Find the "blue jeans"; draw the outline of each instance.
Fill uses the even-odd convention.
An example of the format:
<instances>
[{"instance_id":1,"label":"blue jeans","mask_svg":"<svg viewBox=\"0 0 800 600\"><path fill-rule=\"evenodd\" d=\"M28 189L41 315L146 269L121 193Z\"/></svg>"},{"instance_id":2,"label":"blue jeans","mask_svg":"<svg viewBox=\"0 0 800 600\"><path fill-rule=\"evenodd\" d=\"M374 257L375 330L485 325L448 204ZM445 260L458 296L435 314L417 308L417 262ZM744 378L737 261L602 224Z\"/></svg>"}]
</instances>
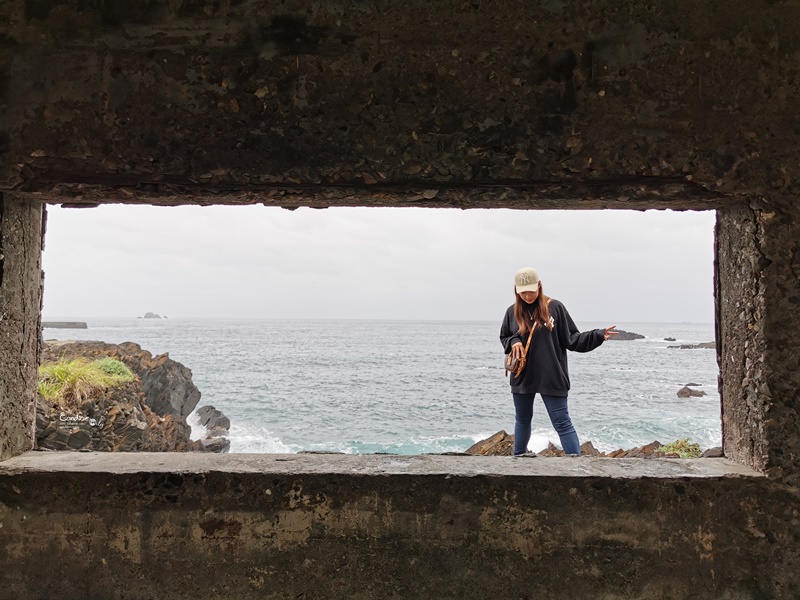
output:
<instances>
[{"instance_id":1,"label":"blue jeans","mask_svg":"<svg viewBox=\"0 0 800 600\"><path fill-rule=\"evenodd\" d=\"M565 454L580 455L580 446L577 434L573 426L568 412L567 397L552 396L540 394L544 403L553 426L559 436ZM535 394L521 394L513 393L515 408L515 431L514 456L521 455L527 452L527 445L531 436L531 426Z\"/></svg>"}]
</instances>

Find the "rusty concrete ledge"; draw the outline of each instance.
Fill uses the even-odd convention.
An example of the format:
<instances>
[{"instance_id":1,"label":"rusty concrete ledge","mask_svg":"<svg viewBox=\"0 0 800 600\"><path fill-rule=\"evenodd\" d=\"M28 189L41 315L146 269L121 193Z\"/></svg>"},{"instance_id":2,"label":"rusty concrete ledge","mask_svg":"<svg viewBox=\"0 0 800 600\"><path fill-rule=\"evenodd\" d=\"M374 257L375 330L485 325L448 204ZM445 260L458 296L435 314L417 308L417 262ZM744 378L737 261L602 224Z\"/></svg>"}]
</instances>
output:
<instances>
[{"instance_id":1,"label":"rusty concrete ledge","mask_svg":"<svg viewBox=\"0 0 800 600\"><path fill-rule=\"evenodd\" d=\"M32 451L0 463L0 477L28 473L96 473L119 474L142 473L250 473L284 475L352 474L361 476L424 475L463 477L489 476L538 477L552 478L577 477L632 479L718 478L726 477L757 478L764 476L745 466L726 459L616 459L586 457L558 458L526 457L521 458L447 455L355 455L333 454L266 454L126 453L40 452Z\"/></svg>"}]
</instances>

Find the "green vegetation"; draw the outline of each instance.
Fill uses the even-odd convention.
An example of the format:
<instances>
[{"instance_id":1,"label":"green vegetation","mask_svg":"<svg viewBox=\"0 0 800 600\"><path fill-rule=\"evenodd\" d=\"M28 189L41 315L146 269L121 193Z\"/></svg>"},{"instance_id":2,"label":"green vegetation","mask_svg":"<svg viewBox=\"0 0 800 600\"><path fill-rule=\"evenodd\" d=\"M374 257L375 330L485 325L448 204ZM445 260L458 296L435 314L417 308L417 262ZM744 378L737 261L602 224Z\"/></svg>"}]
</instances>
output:
<instances>
[{"instance_id":1,"label":"green vegetation","mask_svg":"<svg viewBox=\"0 0 800 600\"><path fill-rule=\"evenodd\" d=\"M38 391L46 400L68 406L77 406L90 397L104 392L109 389L134 380L135 376L121 361L109 357L92 361L82 357L69 361L63 360L58 362L41 365L38 370Z\"/></svg>"},{"instance_id":2,"label":"green vegetation","mask_svg":"<svg viewBox=\"0 0 800 600\"><path fill-rule=\"evenodd\" d=\"M657 450L658 452L669 453L675 453L679 454L681 458L699 458L703 454L698 443L690 443L688 438L683 438L665 445L660 446Z\"/></svg>"}]
</instances>

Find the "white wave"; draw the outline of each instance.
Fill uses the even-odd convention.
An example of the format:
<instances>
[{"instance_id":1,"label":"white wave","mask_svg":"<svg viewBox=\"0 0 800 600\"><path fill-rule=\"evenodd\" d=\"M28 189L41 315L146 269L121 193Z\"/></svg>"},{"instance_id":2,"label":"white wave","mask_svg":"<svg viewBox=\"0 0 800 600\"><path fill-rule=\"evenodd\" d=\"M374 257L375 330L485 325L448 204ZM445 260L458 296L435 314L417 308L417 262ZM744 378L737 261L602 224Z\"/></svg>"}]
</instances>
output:
<instances>
[{"instance_id":1,"label":"white wave","mask_svg":"<svg viewBox=\"0 0 800 600\"><path fill-rule=\"evenodd\" d=\"M300 448L294 448L286 444L278 437L264 427L258 427L244 426L232 424L228 436L231 443L230 450L231 453L263 453L280 454L293 453L297 452Z\"/></svg>"},{"instance_id":2,"label":"white wave","mask_svg":"<svg viewBox=\"0 0 800 600\"><path fill-rule=\"evenodd\" d=\"M199 423L196 411L193 411L186 419L187 424L191 427L190 439L193 441L201 439L205 437L207 433L207 429Z\"/></svg>"}]
</instances>

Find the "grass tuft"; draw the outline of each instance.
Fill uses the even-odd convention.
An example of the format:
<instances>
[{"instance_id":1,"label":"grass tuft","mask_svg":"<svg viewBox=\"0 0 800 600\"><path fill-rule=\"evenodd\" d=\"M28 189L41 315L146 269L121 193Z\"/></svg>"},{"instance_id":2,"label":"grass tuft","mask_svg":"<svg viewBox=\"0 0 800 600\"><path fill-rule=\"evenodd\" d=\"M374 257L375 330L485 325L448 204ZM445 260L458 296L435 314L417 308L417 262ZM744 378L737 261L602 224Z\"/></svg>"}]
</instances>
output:
<instances>
[{"instance_id":1,"label":"grass tuft","mask_svg":"<svg viewBox=\"0 0 800 600\"><path fill-rule=\"evenodd\" d=\"M133 381L136 377L124 363L115 359L109 357L92 361L82 357L69 361L64 360L53 363L41 365L38 370L38 392L48 401L68 406L79 406L83 401L106 391L123 383Z\"/></svg>"},{"instance_id":2,"label":"grass tuft","mask_svg":"<svg viewBox=\"0 0 800 600\"><path fill-rule=\"evenodd\" d=\"M698 443L690 443L688 438L682 438L668 444L660 446L657 451L665 453L675 453L679 454L681 458L698 458L702 456L702 452Z\"/></svg>"}]
</instances>

